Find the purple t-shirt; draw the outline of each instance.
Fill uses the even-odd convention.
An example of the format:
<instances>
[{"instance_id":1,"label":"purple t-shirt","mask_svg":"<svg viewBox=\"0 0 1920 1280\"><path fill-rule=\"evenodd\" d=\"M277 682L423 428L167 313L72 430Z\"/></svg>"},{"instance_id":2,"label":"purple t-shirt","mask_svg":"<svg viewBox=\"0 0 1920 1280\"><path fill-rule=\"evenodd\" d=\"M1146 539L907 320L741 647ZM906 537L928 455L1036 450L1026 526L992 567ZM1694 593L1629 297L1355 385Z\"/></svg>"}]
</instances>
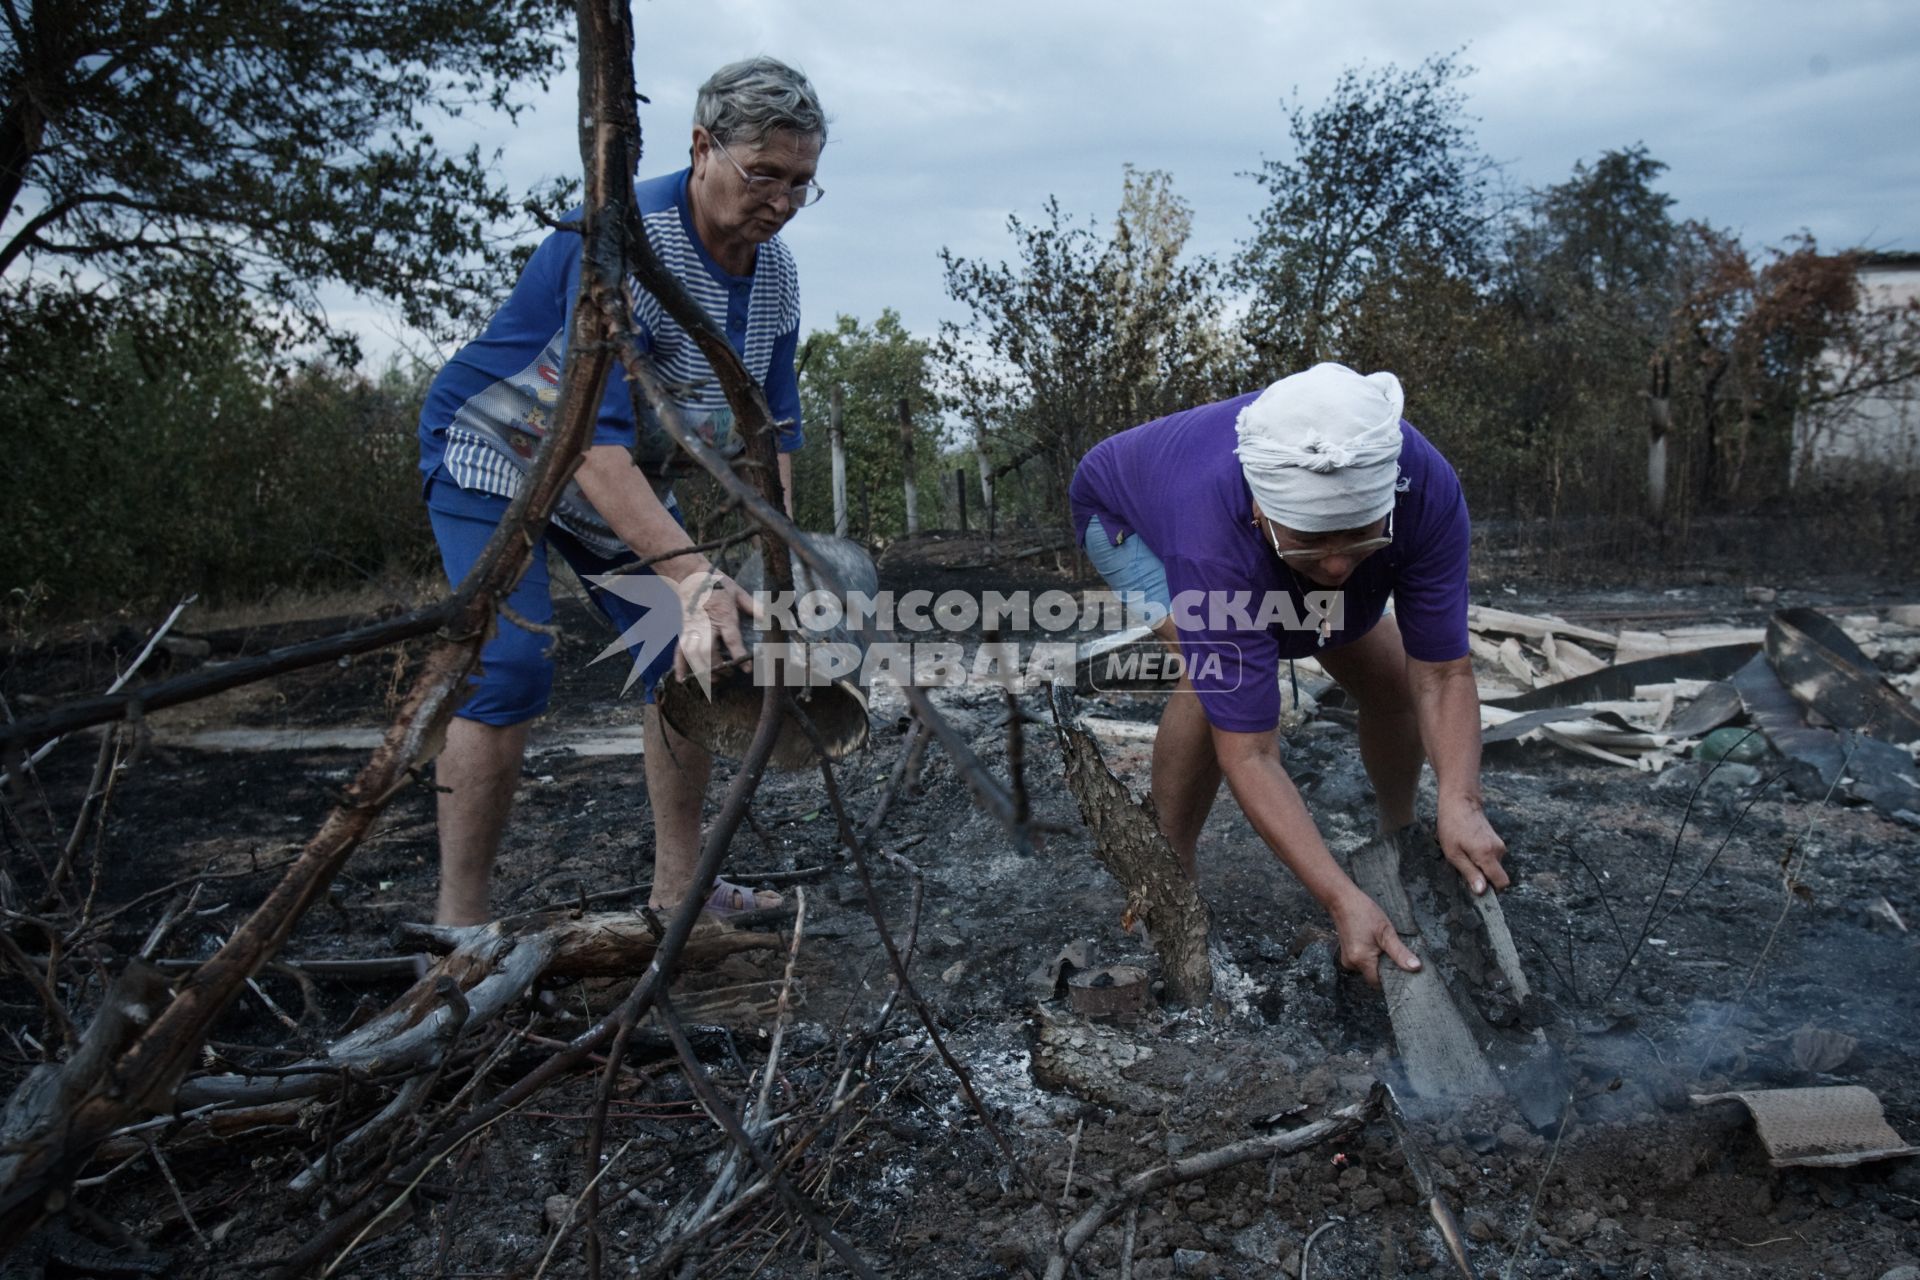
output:
<instances>
[{"instance_id":1,"label":"purple t-shirt","mask_svg":"<svg viewBox=\"0 0 1920 1280\"><path fill-rule=\"evenodd\" d=\"M1163 563L1188 670L1210 723L1229 732L1269 732L1279 723L1279 660L1303 657L1356 640L1376 624L1390 595L1408 656L1427 662L1451 661L1467 654L1469 518L1460 485L1452 467L1415 428L1403 421L1392 545L1364 559L1340 588L1320 588L1283 565L1254 521L1254 502L1235 453L1237 415L1258 392L1170 415L1110 437L1085 455L1069 488L1076 533L1084 543L1090 518L1097 515L1113 542L1138 535Z\"/></svg>"}]
</instances>

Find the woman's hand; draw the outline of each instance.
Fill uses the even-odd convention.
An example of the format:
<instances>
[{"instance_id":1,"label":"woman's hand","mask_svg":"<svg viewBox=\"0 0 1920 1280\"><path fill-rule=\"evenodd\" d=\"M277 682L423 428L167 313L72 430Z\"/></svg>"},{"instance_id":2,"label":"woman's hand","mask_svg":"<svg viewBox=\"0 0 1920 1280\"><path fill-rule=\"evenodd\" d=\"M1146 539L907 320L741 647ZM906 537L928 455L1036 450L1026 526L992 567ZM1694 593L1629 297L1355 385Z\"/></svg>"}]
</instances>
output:
<instances>
[{"instance_id":1,"label":"woman's hand","mask_svg":"<svg viewBox=\"0 0 1920 1280\"><path fill-rule=\"evenodd\" d=\"M1504 841L1493 829L1478 805L1464 802L1449 804L1443 799L1437 814L1437 838L1444 855L1475 895L1483 894L1488 887L1505 890L1511 880L1501 864L1507 850Z\"/></svg>"},{"instance_id":2,"label":"woman's hand","mask_svg":"<svg viewBox=\"0 0 1920 1280\"><path fill-rule=\"evenodd\" d=\"M716 665L735 659L742 660L743 669L750 669L750 657L741 632L740 615L754 613L753 599L725 574L711 569L689 574L673 584L682 608L681 630L674 660L674 674L681 679L691 674L705 682Z\"/></svg>"},{"instance_id":3,"label":"woman's hand","mask_svg":"<svg viewBox=\"0 0 1920 1280\"><path fill-rule=\"evenodd\" d=\"M1357 974L1371 986L1380 987L1379 960L1384 954L1404 971L1415 972L1422 967L1420 960L1401 939L1389 918L1370 897L1356 887L1335 901L1330 910L1338 933L1341 966Z\"/></svg>"}]
</instances>

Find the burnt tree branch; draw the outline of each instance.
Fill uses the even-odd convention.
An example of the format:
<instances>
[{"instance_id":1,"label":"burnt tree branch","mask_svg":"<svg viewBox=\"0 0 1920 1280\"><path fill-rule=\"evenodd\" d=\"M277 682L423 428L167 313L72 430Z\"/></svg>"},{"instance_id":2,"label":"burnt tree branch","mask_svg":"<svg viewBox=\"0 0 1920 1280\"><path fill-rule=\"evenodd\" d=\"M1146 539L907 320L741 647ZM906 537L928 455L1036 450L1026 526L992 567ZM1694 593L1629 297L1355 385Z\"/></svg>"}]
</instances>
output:
<instances>
[{"instance_id":1,"label":"burnt tree branch","mask_svg":"<svg viewBox=\"0 0 1920 1280\"><path fill-rule=\"evenodd\" d=\"M136 719L145 713L187 703L251 683L436 632L463 615L471 601L471 592L461 591L425 609L343 633L269 651L264 654L123 691L72 701L38 714L0 725L0 755L27 749L83 728L124 719Z\"/></svg>"},{"instance_id":2,"label":"burnt tree branch","mask_svg":"<svg viewBox=\"0 0 1920 1280\"><path fill-rule=\"evenodd\" d=\"M412 769L435 754L502 602L517 582L591 436L611 361L605 312L594 297L620 293L622 256L618 235L632 200L633 105L628 16L588 2L580 8L582 60L582 152L588 189L581 304L574 311L554 424L529 475L474 568L449 601L448 630L429 655L388 734L270 895L125 1048L119 1058L64 1091L70 1102L16 1094L4 1123L17 1140L0 1161L0 1250L11 1248L65 1195L65 1188L104 1138L130 1121L165 1109L215 1021L278 950L297 922L346 862ZM602 38L602 26L620 26L627 37L609 50ZM692 912L686 921L674 951L692 929Z\"/></svg>"},{"instance_id":3,"label":"burnt tree branch","mask_svg":"<svg viewBox=\"0 0 1920 1280\"><path fill-rule=\"evenodd\" d=\"M878 1280L878 1274L858 1255L815 1204L793 1187L768 1155L749 1136L734 1113L707 1078L664 991L656 1000L656 1011L680 1058L683 1074L704 1107L738 1147L771 1182L775 1191L821 1241L831 1248L847 1267L864 1280Z\"/></svg>"}]
</instances>

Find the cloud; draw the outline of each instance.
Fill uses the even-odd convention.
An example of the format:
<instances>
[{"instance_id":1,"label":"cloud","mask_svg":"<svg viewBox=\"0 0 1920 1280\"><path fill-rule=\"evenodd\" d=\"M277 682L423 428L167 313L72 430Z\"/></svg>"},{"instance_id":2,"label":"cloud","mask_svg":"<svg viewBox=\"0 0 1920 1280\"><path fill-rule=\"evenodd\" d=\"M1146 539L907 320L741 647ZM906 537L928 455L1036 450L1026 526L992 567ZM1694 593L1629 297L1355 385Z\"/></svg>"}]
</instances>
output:
<instances>
[{"instance_id":1,"label":"cloud","mask_svg":"<svg viewBox=\"0 0 1920 1280\"><path fill-rule=\"evenodd\" d=\"M1665 180L1681 214L1735 229L1757 246L1809 228L1825 246L1920 247L1920 159L1907 140L1920 73L1920 5L1806 5L1792 0L1513 4L1508 0L1468 0L1448 5L1239 0L1172 5L1144 0L1060 3L996 0L960 5L900 5L872 0L724 0L704 6L647 0L634 6L648 174L682 165L695 88L708 72L729 59L764 51L802 66L814 80L834 122L819 178L831 194L785 232L800 262L807 324L824 326L843 311L869 321L890 305L923 334L955 313L942 288L937 252L1008 258L1007 214L1035 217L1051 193L1073 214L1109 219L1118 201L1123 163L1167 170L1195 209L1194 248L1223 256L1247 233L1260 193L1241 173L1288 149L1283 100L1318 104L1346 65L1412 65L1428 54L1462 48L1477 70L1465 86L1481 144L1522 188L1556 182L1604 149L1642 142L1671 168ZM565 77L515 129L476 121L478 140L505 148L501 168L516 183L575 169L574 85Z\"/></svg>"}]
</instances>

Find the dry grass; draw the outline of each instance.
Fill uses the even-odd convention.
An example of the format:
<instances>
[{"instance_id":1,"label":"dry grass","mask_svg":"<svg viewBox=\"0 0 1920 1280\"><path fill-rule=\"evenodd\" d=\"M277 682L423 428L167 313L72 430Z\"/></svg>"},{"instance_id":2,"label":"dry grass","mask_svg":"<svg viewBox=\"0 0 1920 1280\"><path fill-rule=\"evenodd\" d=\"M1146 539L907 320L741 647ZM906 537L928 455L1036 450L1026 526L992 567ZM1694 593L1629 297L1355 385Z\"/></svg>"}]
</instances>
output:
<instances>
[{"instance_id":1,"label":"dry grass","mask_svg":"<svg viewBox=\"0 0 1920 1280\"><path fill-rule=\"evenodd\" d=\"M356 618L394 609L411 610L429 605L449 590L440 572L418 573L389 570L364 583L317 590L275 590L254 601L227 601L211 608L194 607L182 620L183 631L199 632L262 627L333 618Z\"/></svg>"}]
</instances>

